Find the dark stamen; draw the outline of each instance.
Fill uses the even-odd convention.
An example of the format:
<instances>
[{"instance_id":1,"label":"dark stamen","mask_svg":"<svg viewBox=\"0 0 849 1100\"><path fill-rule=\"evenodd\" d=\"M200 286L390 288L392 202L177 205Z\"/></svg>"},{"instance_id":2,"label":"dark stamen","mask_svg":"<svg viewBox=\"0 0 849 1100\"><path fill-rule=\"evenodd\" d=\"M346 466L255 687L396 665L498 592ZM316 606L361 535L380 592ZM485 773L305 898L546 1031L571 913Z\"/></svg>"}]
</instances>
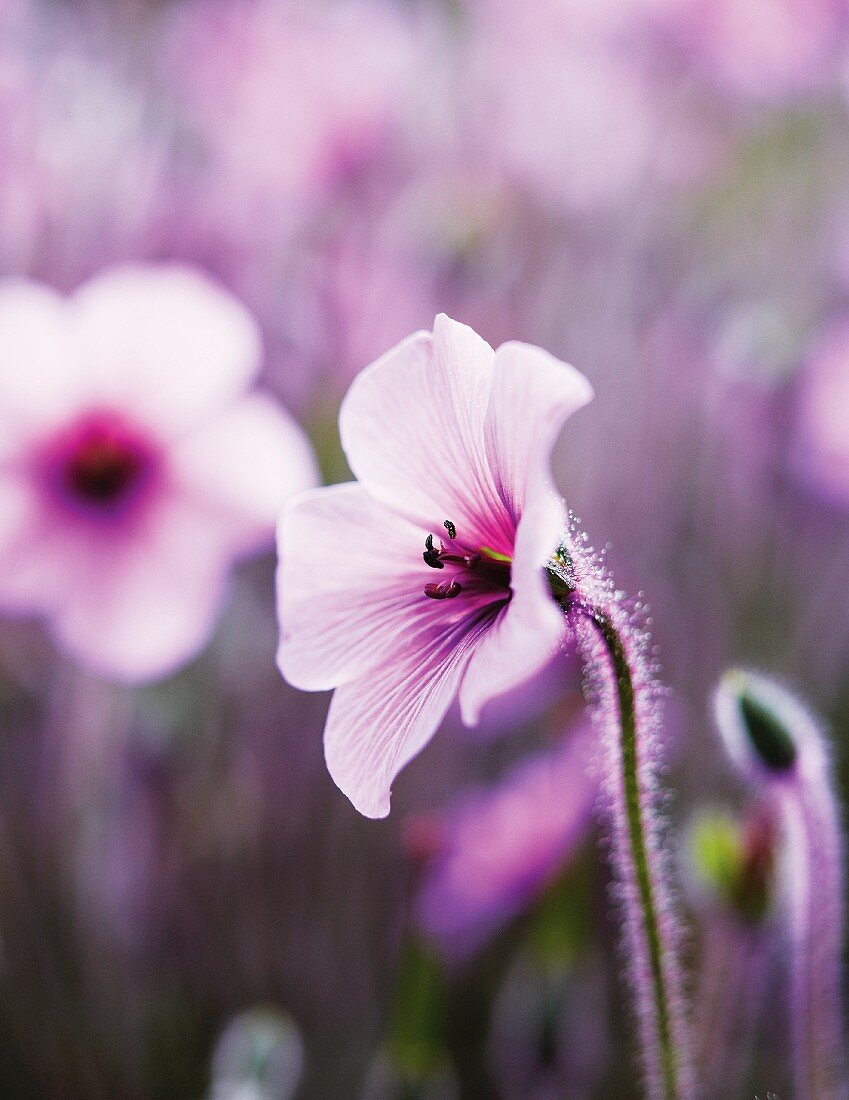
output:
<instances>
[{"instance_id":1,"label":"dark stamen","mask_svg":"<svg viewBox=\"0 0 849 1100\"><path fill-rule=\"evenodd\" d=\"M456 538L456 527L454 523L449 520L445 520L443 524L449 536L452 540Z\"/></svg>"},{"instance_id":2,"label":"dark stamen","mask_svg":"<svg viewBox=\"0 0 849 1100\"><path fill-rule=\"evenodd\" d=\"M449 582L431 583L425 585L424 590L425 595L432 599L441 600L453 598L458 596L462 590L461 586L455 579Z\"/></svg>"},{"instance_id":3,"label":"dark stamen","mask_svg":"<svg viewBox=\"0 0 849 1100\"><path fill-rule=\"evenodd\" d=\"M425 541L425 550L422 555L425 562L429 567L440 569L444 568L444 564L440 559L440 552L435 548L432 535L428 535Z\"/></svg>"}]
</instances>

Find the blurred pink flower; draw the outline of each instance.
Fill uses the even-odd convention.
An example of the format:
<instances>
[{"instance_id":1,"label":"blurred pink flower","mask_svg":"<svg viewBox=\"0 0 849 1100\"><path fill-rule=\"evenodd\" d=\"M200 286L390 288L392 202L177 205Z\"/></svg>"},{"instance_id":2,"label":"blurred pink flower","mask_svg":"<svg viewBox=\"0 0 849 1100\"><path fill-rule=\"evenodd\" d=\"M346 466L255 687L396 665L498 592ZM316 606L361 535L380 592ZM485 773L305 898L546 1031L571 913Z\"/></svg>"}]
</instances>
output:
<instances>
[{"instance_id":1,"label":"blurred pink flower","mask_svg":"<svg viewBox=\"0 0 849 1100\"><path fill-rule=\"evenodd\" d=\"M548 3L542 16L533 4L515 7L480 20L470 43L462 99L472 117L470 140L484 143L484 154L495 169L522 183L551 206L581 213L624 204L648 186L685 182L702 173L711 156L711 144L681 92L681 81L657 62L662 55L649 35L661 5L566 3Z\"/></svg>"},{"instance_id":2,"label":"blurred pink flower","mask_svg":"<svg viewBox=\"0 0 849 1100\"><path fill-rule=\"evenodd\" d=\"M807 481L822 495L845 505L849 505L849 322L845 319L834 324L825 334L809 360L802 380L796 448L798 462Z\"/></svg>"},{"instance_id":3,"label":"blurred pink flower","mask_svg":"<svg viewBox=\"0 0 849 1100\"><path fill-rule=\"evenodd\" d=\"M295 423L268 397L243 393L257 375L262 350L254 321L238 302L191 269L176 267L122 267L105 272L65 299L43 285L16 279L0 285L0 608L7 613L43 613L58 644L74 658L106 675L134 681L167 673L199 651L210 634L223 600L229 564L271 542L275 517L287 496L317 481L310 446Z\"/></svg>"},{"instance_id":4,"label":"blurred pink flower","mask_svg":"<svg viewBox=\"0 0 849 1100\"><path fill-rule=\"evenodd\" d=\"M555 29L573 34L618 34L629 35L672 11L687 0L608 0L603 4L595 0L539 0L534 4L517 4L512 0L484 0L482 10L503 25L518 27L535 25L539 31Z\"/></svg>"},{"instance_id":5,"label":"blurred pink flower","mask_svg":"<svg viewBox=\"0 0 849 1100\"><path fill-rule=\"evenodd\" d=\"M243 226L263 240L274 217L273 230L296 226L342 177L365 164L392 134L412 85L413 36L396 7L387 2L300 0L195 0L177 7L167 52L188 123L205 154L202 162L216 179L211 192L206 178L200 180L200 194L210 216Z\"/></svg>"},{"instance_id":6,"label":"blurred pink flower","mask_svg":"<svg viewBox=\"0 0 849 1100\"><path fill-rule=\"evenodd\" d=\"M361 812L374 818L388 814L390 786L396 774L431 738L458 690L464 722L474 725L484 704L535 674L551 657L564 633L564 616L550 597L543 569L558 546L565 524L564 506L548 485L548 455L563 421L591 399L590 384L575 370L532 346L507 342L496 352L469 328L440 314L432 331L414 334L360 374L345 397L340 415L340 435L350 465L359 481L303 494L285 510L279 530L280 669L292 684L308 690L336 689L325 728L325 756L333 779Z\"/></svg>"},{"instance_id":7,"label":"blurred pink flower","mask_svg":"<svg viewBox=\"0 0 849 1100\"><path fill-rule=\"evenodd\" d=\"M481 120L487 119L490 151L499 169L513 174L551 203L582 209L619 201L643 181L652 151L653 133L652 106L646 85L633 65L592 43L556 41L550 34L529 40L480 38L474 64L479 78L469 97Z\"/></svg>"},{"instance_id":8,"label":"blurred pink flower","mask_svg":"<svg viewBox=\"0 0 849 1100\"><path fill-rule=\"evenodd\" d=\"M845 45L849 15L844 0L679 0L676 14L682 21L694 53L704 59L716 80L734 91L762 98L801 91L822 85L834 79L841 44Z\"/></svg>"},{"instance_id":9,"label":"blurred pink flower","mask_svg":"<svg viewBox=\"0 0 849 1100\"><path fill-rule=\"evenodd\" d=\"M558 874L586 834L599 786L589 770L592 728L582 724L559 748L520 762L498 785L465 792L456 803L430 822L441 842L425 873L416 904L419 925L454 958L464 957L478 949L490 936L533 901Z\"/></svg>"}]
</instances>

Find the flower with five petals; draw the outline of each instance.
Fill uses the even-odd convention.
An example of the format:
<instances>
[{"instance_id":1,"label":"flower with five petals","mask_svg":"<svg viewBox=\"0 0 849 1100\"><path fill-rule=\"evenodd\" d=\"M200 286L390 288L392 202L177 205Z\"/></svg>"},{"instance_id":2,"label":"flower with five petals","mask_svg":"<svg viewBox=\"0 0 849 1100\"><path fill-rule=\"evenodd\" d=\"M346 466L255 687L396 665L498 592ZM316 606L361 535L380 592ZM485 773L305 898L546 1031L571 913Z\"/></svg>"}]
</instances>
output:
<instances>
[{"instance_id":1,"label":"flower with five petals","mask_svg":"<svg viewBox=\"0 0 849 1100\"><path fill-rule=\"evenodd\" d=\"M362 372L349 389L340 412L341 441L357 482L309 491L292 500L283 513L278 531L281 638L277 660L286 679L306 690L335 689L325 728L325 753L330 775L359 811L373 818L388 814L392 779L431 739L456 694L464 722L474 725L484 704L526 680L546 664L562 640L566 619L552 596L545 568L558 548L565 524L565 507L550 485L549 454L564 420L592 398L591 386L579 372L535 347L511 341L494 350L471 329L440 314L431 333L417 332Z\"/></svg>"},{"instance_id":2,"label":"flower with five petals","mask_svg":"<svg viewBox=\"0 0 849 1100\"><path fill-rule=\"evenodd\" d=\"M176 265L138 265L106 270L67 298L34 281L10 279L0 283L0 613L41 615L58 645L73 659L110 678L137 682L169 673L198 653L210 636L225 595L232 562L273 542L274 522L287 497L317 483L317 470L304 432L270 397L248 391L262 363L258 326L240 303L197 271Z\"/></svg>"}]
</instances>

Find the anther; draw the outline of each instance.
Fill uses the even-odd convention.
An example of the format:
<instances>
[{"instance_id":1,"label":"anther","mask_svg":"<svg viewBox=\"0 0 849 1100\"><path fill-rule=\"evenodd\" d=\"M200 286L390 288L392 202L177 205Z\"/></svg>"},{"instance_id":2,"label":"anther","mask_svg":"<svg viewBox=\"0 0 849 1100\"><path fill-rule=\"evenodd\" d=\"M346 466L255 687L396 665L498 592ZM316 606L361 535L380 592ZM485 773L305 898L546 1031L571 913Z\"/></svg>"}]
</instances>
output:
<instances>
[{"instance_id":1,"label":"anther","mask_svg":"<svg viewBox=\"0 0 849 1100\"><path fill-rule=\"evenodd\" d=\"M452 540L456 538L456 527L454 523L449 520L445 520L443 524L449 536Z\"/></svg>"},{"instance_id":2,"label":"anther","mask_svg":"<svg viewBox=\"0 0 849 1100\"><path fill-rule=\"evenodd\" d=\"M443 569L444 565L439 556L440 552L434 547L432 535L428 535L425 541L425 550L422 555L425 563L432 568Z\"/></svg>"},{"instance_id":3,"label":"anther","mask_svg":"<svg viewBox=\"0 0 849 1100\"><path fill-rule=\"evenodd\" d=\"M455 580L448 582L425 584L424 591L425 595L432 599L441 600L453 598L457 597L462 591L461 585Z\"/></svg>"}]
</instances>

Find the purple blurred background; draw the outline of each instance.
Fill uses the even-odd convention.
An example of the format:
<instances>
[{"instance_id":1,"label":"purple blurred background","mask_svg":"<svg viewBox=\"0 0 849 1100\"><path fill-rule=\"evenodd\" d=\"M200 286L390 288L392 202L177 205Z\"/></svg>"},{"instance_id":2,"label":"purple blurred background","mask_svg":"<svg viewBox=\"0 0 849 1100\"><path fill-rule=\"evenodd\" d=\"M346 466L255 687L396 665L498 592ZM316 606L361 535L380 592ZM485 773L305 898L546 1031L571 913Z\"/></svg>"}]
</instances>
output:
<instances>
[{"instance_id":1,"label":"purple blurred background","mask_svg":"<svg viewBox=\"0 0 849 1100\"><path fill-rule=\"evenodd\" d=\"M557 482L625 590L648 601L665 682L676 837L701 807L742 805L710 723L707 695L727 665L747 663L787 680L827 719L845 786L849 684L849 14L838 0L167 0L4 0L0 6L0 276L29 276L66 293L118 262L186 262L229 289L262 327L264 384L309 432L326 482L348 476L335 427L339 402L354 372L441 311L472 325L491 343L525 339L580 367L596 389L596 401L570 423L556 455ZM114 685L57 652L36 618L0 619L0 1095L17 1100L379 1098L636 1097L606 882L580 768L558 804L537 769L556 771L582 734L581 676L568 656L470 733L454 718L398 781L388 821L362 820L326 776L320 743L327 698L295 692L276 673L272 553L240 564L210 645L187 667L145 686ZM761 1014L742 1095L787 1094L786 1024L778 1010ZM692 889L685 840L679 840L683 902L692 916L692 957L717 932L708 901ZM779 1003L784 971L779 949L764 978L764 999ZM471 930L458 954L450 930ZM463 831L479 815L493 831Z\"/></svg>"}]
</instances>

